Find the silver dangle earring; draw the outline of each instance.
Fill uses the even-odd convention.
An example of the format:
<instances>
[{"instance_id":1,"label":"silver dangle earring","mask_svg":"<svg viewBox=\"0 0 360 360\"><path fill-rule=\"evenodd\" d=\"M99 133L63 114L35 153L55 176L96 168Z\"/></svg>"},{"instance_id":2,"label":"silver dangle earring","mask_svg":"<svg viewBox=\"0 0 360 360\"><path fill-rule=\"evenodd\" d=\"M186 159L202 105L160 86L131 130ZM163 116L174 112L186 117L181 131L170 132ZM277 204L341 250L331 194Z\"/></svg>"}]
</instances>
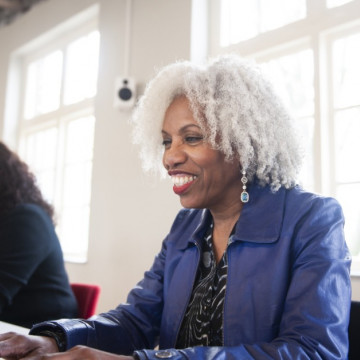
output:
<instances>
[{"instance_id":1,"label":"silver dangle earring","mask_svg":"<svg viewBox=\"0 0 360 360\"><path fill-rule=\"evenodd\" d=\"M243 190L241 194L240 199L242 203L247 203L249 200L249 195L247 191L246 193L246 184L248 181L248 180L246 176L246 171L244 170L242 170L242 176L241 181L243 185L243 187L242 185Z\"/></svg>"}]
</instances>

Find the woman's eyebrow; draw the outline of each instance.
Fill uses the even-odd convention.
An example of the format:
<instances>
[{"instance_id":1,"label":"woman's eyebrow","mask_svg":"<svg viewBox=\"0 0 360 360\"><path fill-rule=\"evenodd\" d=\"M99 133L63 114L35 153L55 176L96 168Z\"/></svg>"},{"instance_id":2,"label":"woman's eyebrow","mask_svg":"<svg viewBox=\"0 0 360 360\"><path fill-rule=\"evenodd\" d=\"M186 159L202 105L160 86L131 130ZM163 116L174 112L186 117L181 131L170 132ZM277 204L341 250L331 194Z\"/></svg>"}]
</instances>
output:
<instances>
[{"instance_id":1,"label":"woman's eyebrow","mask_svg":"<svg viewBox=\"0 0 360 360\"><path fill-rule=\"evenodd\" d=\"M201 130L200 126L195 124L188 124L184 126L179 129L179 133L183 133L184 132L190 128L194 127L195 128L198 130ZM169 135L169 134L166 130L162 129L161 131L163 135Z\"/></svg>"},{"instance_id":2,"label":"woman's eyebrow","mask_svg":"<svg viewBox=\"0 0 360 360\"><path fill-rule=\"evenodd\" d=\"M181 128L180 127L180 132L183 132L192 127L194 127L199 130L200 130L200 126L199 126L196 124L189 124L187 125L186 125Z\"/></svg>"}]
</instances>

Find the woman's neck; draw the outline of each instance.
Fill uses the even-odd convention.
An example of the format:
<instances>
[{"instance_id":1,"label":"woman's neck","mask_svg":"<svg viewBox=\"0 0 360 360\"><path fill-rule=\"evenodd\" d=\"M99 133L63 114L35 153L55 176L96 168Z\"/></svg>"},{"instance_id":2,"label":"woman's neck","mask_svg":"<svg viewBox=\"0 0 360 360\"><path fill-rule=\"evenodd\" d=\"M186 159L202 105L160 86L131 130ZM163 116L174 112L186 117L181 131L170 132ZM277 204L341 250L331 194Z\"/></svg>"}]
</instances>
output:
<instances>
[{"instance_id":1,"label":"woman's neck","mask_svg":"<svg viewBox=\"0 0 360 360\"><path fill-rule=\"evenodd\" d=\"M241 202L239 202L229 207L224 211L219 212L211 211L212 216L214 225L213 232L213 243L216 260L218 263L221 258L223 254L226 249L230 235L241 214L241 212L243 205Z\"/></svg>"}]
</instances>

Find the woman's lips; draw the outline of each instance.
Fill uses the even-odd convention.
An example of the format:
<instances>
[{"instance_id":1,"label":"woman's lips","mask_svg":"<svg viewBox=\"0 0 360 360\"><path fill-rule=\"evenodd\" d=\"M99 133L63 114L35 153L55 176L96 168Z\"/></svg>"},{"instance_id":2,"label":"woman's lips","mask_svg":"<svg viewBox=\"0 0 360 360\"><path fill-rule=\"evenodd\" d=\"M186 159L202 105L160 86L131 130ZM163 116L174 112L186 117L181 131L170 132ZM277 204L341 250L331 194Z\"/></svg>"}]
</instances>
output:
<instances>
[{"instance_id":1,"label":"woman's lips","mask_svg":"<svg viewBox=\"0 0 360 360\"><path fill-rule=\"evenodd\" d=\"M192 184L194 181L187 183L183 185L179 186L174 185L173 187L173 191L178 195L180 195L186 191Z\"/></svg>"},{"instance_id":2,"label":"woman's lips","mask_svg":"<svg viewBox=\"0 0 360 360\"><path fill-rule=\"evenodd\" d=\"M173 191L178 195L182 194L193 184L197 177L193 175L181 174L182 175L177 174L172 176L173 187Z\"/></svg>"}]
</instances>

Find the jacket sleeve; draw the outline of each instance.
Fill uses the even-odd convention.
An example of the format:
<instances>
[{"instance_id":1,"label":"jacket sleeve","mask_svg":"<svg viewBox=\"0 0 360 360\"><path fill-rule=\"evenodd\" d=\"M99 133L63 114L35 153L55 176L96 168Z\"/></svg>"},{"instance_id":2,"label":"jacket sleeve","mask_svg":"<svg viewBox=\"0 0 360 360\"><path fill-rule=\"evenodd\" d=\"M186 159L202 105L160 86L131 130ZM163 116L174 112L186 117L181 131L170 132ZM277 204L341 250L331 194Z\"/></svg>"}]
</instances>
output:
<instances>
[{"instance_id":1,"label":"jacket sleeve","mask_svg":"<svg viewBox=\"0 0 360 360\"><path fill-rule=\"evenodd\" d=\"M135 349L150 348L157 347L163 303L163 271L166 253L166 238L160 252L156 257L151 269L145 273L143 280L134 287L129 294L125 304L121 304L115 309L105 313L98 315L86 320L82 319L64 319L36 324L31 330L29 334L38 335L45 331L51 331L55 332L62 331L65 337L65 351L76 345L83 345L118 354L127 355L132 354Z\"/></svg>"},{"instance_id":2,"label":"jacket sleeve","mask_svg":"<svg viewBox=\"0 0 360 360\"><path fill-rule=\"evenodd\" d=\"M335 200L319 198L306 204L297 204L301 209L291 209L296 215L290 215L290 221L295 223L292 229L286 235L292 243L292 257L290 263L291 277L281 319L278 336L269 342L254 343L228 347L196 347L179 350L175 349L145 350L135 352L139 359L149 359L168 358L173 360L182 359L276 359L280 360L285 359L297 360L304 359L346 359L348 351L348 326L351 296L351 288L349 271L350 265L350 256L344 239L343 230L344 221L341 208Z\"/></svg>"}]
</instances>

